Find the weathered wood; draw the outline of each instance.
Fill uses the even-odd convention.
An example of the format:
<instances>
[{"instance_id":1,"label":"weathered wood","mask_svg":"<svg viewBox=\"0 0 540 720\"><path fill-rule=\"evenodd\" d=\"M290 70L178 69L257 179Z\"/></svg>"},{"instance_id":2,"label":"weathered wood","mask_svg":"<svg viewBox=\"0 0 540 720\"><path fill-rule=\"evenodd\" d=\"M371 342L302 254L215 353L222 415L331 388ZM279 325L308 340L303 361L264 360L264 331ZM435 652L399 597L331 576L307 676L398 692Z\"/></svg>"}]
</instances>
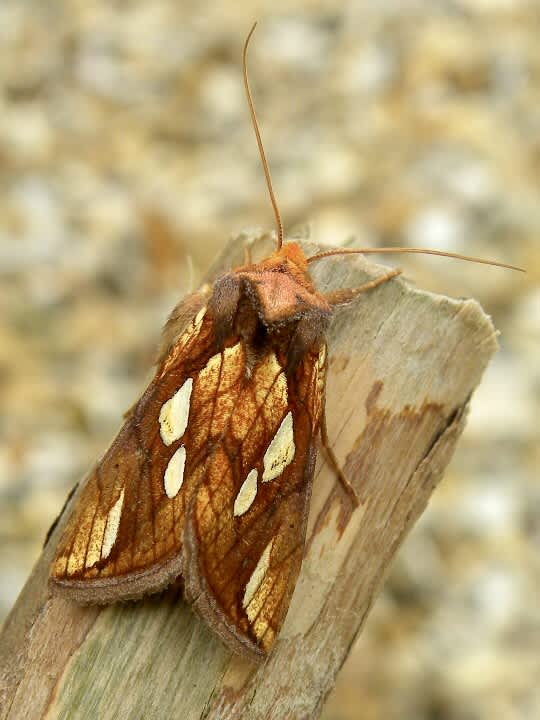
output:
<instances>
[{"instance_id":1,"label":"weathered wood","mask_svg":"<svg viewBox=\"0 0 540 720\"><path fill-rule=\"evenodd\" d=\"M337 312L329 335L330 362L327 403L330 434L338 457L359 492L362 504L349 518L331 472L318 459L305 560L286 622L272 657L261 667L233 657L173 590L141 602L100 608L82 607L48 595L46 581L50 560L62 521L45 549L5 625L0 641L0 716L3 720L83 718L176 718L184 720L315 718L373 603L390 562L409 529L422 512L449 459L464 425L468 400L497 345L493 326L475 301L457 301L413 289L401 280L392 280ZM319 289L359 285L382 271L360 258L330 258L314 265L313 274ZM240 263L243 249L238 239L231 243L214 270ZM252 249L258 258L272 248L268 238L259 238Z\"/></svg>"}]
</instances>

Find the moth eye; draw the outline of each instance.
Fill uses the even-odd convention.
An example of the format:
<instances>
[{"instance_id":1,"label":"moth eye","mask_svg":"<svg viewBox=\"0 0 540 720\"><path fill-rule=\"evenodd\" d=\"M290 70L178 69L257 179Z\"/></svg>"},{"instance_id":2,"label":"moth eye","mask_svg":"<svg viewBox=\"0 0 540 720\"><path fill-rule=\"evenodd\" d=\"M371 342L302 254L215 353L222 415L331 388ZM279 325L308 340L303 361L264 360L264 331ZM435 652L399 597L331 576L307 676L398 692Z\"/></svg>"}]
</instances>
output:
<instances>
[{"instance_id":1,"label":"moth eye","mask_svg":"<svg viewBox=\"0 0 540 720\"><path fill-rule=\"evenodd\" d=\"M186 449L182 444L176 451L170 459L164 474L164 488L167 496L172 499L177 495L182 486L184 478L184 473L186 457Z\"/></svg>"},{"instance_id":2,"label":"moth eye","mask_svg":"<svg viewBox=\"0 0 540 720\"><path fill-rule=\"evenodd\" d=\"M272 539L268 544L262 554L246 586L243 598L242 605L245 610L249 620L253 622L258 613L261 602L252 602L262 584L270 564L270 556L274 540Z\"/></svg>"},{"instance_id":3,"label":"moth eye","mask_svg":"<svg viewBox=\"0 0 540 720\"><path fill-rule=\"evenodd\" d=\"M165 445L169 446L183 435L187 426L193 382L193 378L188 378L176 393L162 405L159 416L160 434Z\"/></svg>"},{"instance_id":4,"label":"moth eye","mask_svg":"<svg viewBox=\"0 0 540 720\"><path fill-rule=\"evenodd\" d=\"M258 473L256 469L252 469L247 476L241 487L235 500L233 511L234 516L241 516L250 508L257 494L257 481Z\"/></svg>"},{"instance_id":5,"label":"moth eye","mask_svg":"<svg viewBox=\"0 0 540 720\"><path fill-rule=\"evenodd\" d=\"M264 483L272 480L279 476L292 461L294 457L295 449L292 414L289 410L289 412L282 421L264 456L263 461L264 469L262 479Z\"/></svg>"}]
</instances>

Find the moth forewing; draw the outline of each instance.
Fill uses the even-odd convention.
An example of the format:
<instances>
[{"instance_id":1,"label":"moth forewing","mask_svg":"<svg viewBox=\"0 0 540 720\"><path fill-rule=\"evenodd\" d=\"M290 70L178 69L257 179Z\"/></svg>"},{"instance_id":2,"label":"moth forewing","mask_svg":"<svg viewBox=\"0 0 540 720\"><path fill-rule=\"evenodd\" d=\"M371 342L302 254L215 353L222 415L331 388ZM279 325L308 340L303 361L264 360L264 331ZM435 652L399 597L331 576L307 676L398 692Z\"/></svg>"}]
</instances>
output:
<instances>
[{"instance_id":1,"label":"moth forewing","mask_svg":"<svg viewBox=\"0 0 540 720\"><path fill-rule=\"evenodd\" d=\"M216 456L208 475L201 484L187 514L184 539L184 578L187 598L230 648L252 658L264 656L272 647L286 614L302 561L321 407L318 394L324 383L325 366L319 363L321 352L318 345L305 353L295 369L287 374L287 356L278 348L282 340L280 331L277 348L274 340L268 340L269 351L256 363L250 378L246 380L243 390L251 399L238 401L231 416L230 433L224 444L230 449L235 446L235 439L242 438L232 458ZM234 511L238 499L243 496L246 481L256 478L259 482L246 510L240 513ZM254 421L245 433L242 427L249 406L254 408L253 418L261 418L261 427ZM264 476L271 463L272 471ZM268 382L268 371L274 379Z\"/></svg>"}]
</instances>

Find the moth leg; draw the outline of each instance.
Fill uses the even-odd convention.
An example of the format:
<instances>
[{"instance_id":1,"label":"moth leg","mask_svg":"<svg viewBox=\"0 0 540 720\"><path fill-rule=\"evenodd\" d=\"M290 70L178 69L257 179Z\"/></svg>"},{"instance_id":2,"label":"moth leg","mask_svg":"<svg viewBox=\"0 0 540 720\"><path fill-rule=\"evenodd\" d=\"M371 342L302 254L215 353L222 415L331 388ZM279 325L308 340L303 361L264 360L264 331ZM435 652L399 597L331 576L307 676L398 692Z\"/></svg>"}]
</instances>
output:
<instances>
[{"instance_id":1,"label":"moth leg","mask_svg":"<svg viewBox=\"0 0 540 720\"><path fill-rule=\"evenodd\" d=\"M328 435L326 415L326 407L324 403L322 410L320 430L320 442L326 456L328 462L335 474L341 485L351 502L353 508L357 508L359 504L359 500L356 492L345 475L331 446Z\"/></svg>"},{"instance_id":2,"label":"moth leg","mask_svg":"<svg viewBox=\"0 0 540 720\"><path fill-rule=\"evenodd\" d=\"M394 278L402 273L402 269L394 269L383 275L358 287L338 290L325 294L324 297L329 304L334 306L348 303L360 294L375 288Z\"/></svg>"}]
</instances>

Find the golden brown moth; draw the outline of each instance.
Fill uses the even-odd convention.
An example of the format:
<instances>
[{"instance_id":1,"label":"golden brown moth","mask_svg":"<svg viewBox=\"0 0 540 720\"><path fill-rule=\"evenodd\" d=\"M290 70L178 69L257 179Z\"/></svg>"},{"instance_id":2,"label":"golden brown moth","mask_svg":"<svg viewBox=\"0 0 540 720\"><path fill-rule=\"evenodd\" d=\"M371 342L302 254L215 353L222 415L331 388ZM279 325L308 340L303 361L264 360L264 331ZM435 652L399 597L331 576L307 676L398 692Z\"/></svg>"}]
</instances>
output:
<instances>
[{"instance_id":1,"label":"golden brown moth","mask_svg":"<svg viewBox=\"0 0 540 720\"><path fill-rule=\"evenodd\" d=\"M247 252L244 264L217 278L214 283L180 302L167 321L154 379L129 413L117 437L90 474L75 503L56 550L49 583L54 592L82 603L110 603L158 592L181 576L188 601L231 650L256 660L270 653L284 620L301 566L317 446L321 443L352 506L357 504L355 492L340 470L328 440L325 417L326 333L334 308L398 275L395 269L365 285L324 295L318 292L310 279L309 264L333 254L349 252L382 252L378 250L331 250L306 258L299 244L283 242L283 231L251 99L246 67L247 49L255 24L244 45L243 66L246 93L278 229L275 253L260 262L252 263ZM447 253L406 249L414 252Z\"/></svg>"}]
</instances>

